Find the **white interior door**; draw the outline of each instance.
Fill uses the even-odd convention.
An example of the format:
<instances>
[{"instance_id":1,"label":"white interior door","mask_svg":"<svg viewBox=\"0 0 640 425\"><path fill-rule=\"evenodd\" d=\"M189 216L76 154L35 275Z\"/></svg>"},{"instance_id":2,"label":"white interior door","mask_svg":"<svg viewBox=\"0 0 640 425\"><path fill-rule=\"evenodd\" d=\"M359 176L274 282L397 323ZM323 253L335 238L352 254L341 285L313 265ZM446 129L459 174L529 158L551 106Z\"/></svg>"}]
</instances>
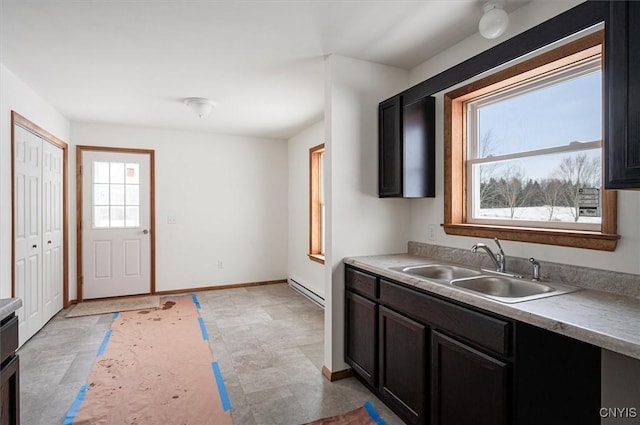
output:
<instances>
[{"instance_id":1,"label":"white interior door","mask_svg":"<svg viewBox=\"0 0 640 425\"><path fill-rule=\"evenodd\" d=\"M64 258L63 251L63 150L59 147L43 141L42 172L42 198L43 202L42 215L43 237L42 241L43 253L43 309L45 320L49 320L54 315L63 308L63 262Z\"/></svg>"},{"instance_id":2,"label":"white interior door","mask_svg":"<svg viewBox=\"0 0 640 425\"><path fill-rule=\"evenodd\" d=\"M42 305L42 256L43 252L42 241L42 228L41 165L43 140L25 129L16 125L14 129L15 139L14 176L14 218L15 288L16 296L22 299L23 307L18 310L20 343L24 342L38 331L43 326Z\"/></svg>"},{"instance_id":3,"label":"white interior door","mask_svg":"<svg viewBox=\"0 0 640 425\"><path fill-rule=\"evenodd\" d=\"M145 153L127 153L84 150L82 154L82 274L83 299L99 298L151 293L151 247L150 226L151 220L150 177L150 155Z\"/></svg>"}]
</instances>

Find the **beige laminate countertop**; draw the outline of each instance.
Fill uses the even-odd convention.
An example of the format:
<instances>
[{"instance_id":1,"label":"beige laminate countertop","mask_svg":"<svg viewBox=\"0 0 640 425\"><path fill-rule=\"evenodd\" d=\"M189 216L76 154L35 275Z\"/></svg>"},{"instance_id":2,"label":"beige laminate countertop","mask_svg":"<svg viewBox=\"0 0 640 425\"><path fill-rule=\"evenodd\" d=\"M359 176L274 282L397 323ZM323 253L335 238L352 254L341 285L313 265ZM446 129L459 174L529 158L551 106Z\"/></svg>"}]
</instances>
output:
<instances>
[{"instance_id":1,"label":"beige laminate countertop","mask_svg":"<svg viewBox=\"0 0 640 425\"><path fill-rule=\"evenodd\" d=\"M2 320L20 308L23 304L21 299L17 298L9 298L5 299L0 299L0 320Z\"/></svg>"},{"instance_id":2,"label":"beige laminate countertop","mask_svg":"<svg viewBox=\"0 0 640 425\"><path fill-rule=\"evenodd\" d=\"M465 291L452 286L427 280L389 269L394 267L433 263L450 264L440 260L406 254L393 254L376 256L348 257L344 259L345 263L415 288L423 292L435 294L533 325L592 344L640 360L640 299L603 292L584 289L575 292L528 301L507 304Z\"/></svg>"}]
</instances>

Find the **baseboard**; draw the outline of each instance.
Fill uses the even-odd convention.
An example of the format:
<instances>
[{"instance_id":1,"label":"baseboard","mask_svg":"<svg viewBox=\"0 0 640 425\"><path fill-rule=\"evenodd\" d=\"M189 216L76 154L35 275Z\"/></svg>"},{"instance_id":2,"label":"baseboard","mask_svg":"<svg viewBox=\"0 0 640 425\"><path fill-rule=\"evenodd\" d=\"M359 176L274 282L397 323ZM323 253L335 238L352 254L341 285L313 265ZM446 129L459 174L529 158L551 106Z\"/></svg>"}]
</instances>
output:
<instances>
[{"instance_id":1,"label":"baseboard","mask_svg":"<svg viewBox=\"0 0 640 425\"><path fill-rule=\"evenodd\" d=\"M203 287L192 288L188 288L173 290L160 291L156 291L155 294L160 295L167 295L178 294L188 292L194 292L214 290L236 288L259 286L275 284L287 283L287 279L280 279L278 280L262 281L231 284Z\"/></svg>"},{"instance_id":2,"label":"baseboard","mask_svg":"<svg viewBox=\"0 0 640 425\"><path fill-rule=\"evenodd\" d=\"M281 279L277 280L263 281L241 283L202 287L171 290L161 291L157 291L152 294L146 294L149 295L167 295L180 294L188 292L195 292L212 290L236 288L268 285L275 284L288 283L287 279ZM73 305L78 303L77 299L69 301L69 306ZM131 295L134 296L141 296L139 295ZM120 298L118 297L111 297L114 298Z\"/></svg>"},{"instance_id":3,"label":"baseboard","mask_svg":"<svg viewBox=\"0 0 640 425\"><path fill-rule=\"evenodd\" d=\"M352 369L347 369L333 372L329 370L326 366L323 366L322 371L323 376L328 380L332 382L350 377L352 376Z\"/></svg>"},{"instance_id":4,"label":"baseboard","mask_svg":"<svg viewBox=\"0 0 640 425\"><path fill-rule=\"evenodd\" d=\"M324 298L302 285L293 279L289 278L287 281L292 288L300 293L315 303L324 308Z\"/></svg>"}]
</instances>

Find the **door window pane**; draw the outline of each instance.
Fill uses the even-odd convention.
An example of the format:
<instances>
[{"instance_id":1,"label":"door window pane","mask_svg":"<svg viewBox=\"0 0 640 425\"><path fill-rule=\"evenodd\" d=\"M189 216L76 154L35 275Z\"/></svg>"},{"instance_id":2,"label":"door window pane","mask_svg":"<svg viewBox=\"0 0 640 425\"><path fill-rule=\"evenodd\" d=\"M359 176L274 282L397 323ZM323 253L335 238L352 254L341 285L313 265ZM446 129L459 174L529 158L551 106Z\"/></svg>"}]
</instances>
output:
<instances>
[{"instance_id":1,"label":"door window pane","mask_svg":"<svg viewBox=\"0 0 640 425\"><path fill-rule=\"evenodd\" d=\"M94 161L94 183L109 183L109 162L104 162Z\"/></svg>"},{"instance_id":2,"label":"door window pane","mask_svg":"<svg viewBox=\"0 0 640 425\"><path fill-rule=\"evenodd\" d=\"M94 205L109 205L109 184L94 184Z\"/></svg>"},{"instance_id":3,"label":"door window pane","mask_svg":"<svg viewBox=\"0 0 640 425\"><path fill-rule=\"evenodd\" d=\"M110 183L125 183L125 164L118 162L110 162Z\"/></svg>"},{"instance_id":4,"label":"door window pane","mask_svg":"<svg viewBox=\"0 0 640 425\"><path fill-rule=\"evenodd\" d=\"M139 186L137 185L127 185L126 188L126 205L131 206L135 206L139 205Z\"/></svg>"},{"instance_id":5,"label":"door window pane","mask_svg":"<svg viewBox=\"0 0 640 425\"><path fill-rule=\"evenodd\" d=\"M125 186L121 184L112 184L110 194L111 196L110 201L110 205L117 205L121 206L125 205Z\"/></svg>"},{"instance_id":6,"label":"door window pane","mask_svg":"<svg viewBox=\"0 0 640 425\"><path fill-rule=\"evenodd\" d=\"M110 217L111 227L124 227L125 207L123 206L110 206Z\"/></svg>"},{"instance_id":7,"label":"door window pane","mask_svg":"<svg viewBox=\"0 0 640 425\"><path fill-rule=\"evenodd\" d=\"M93 200L94 212L93 227L98 228L140 227L140 180L139 176L140 165L136 163L112 162L93 161Z\"/></svg>"},{"instance_id":8,"label":"door window pane","mask_svg":"<svg viewBox=\"0 0 640 425\"><path fill-rule=\"evenodd\" d=\"M133 163L127 163L126 166L126 171L125 182L128 184L139 184L139 164Z\"/></svg>"},{"instance_id":9,"label":"door window pane","mask_svg":"<svg viewBox=\"0 0 640 425\"><path fill-rule=\"evenodd\" d=\"M139 207L135 206L127 206L126 209L126 221L125 226L128 227L138 227L139 225Z\"/></svg>"},{"instance_id":10,"label":"door window pane","mask_svg":"<svg viewBox=\"0 0 640 425\"><path fill-rule=\"evenodd\" d=\"M94 228L106 228L110 227L109 212L109 206L94 206Z\"/></svg>"}]
</instances>

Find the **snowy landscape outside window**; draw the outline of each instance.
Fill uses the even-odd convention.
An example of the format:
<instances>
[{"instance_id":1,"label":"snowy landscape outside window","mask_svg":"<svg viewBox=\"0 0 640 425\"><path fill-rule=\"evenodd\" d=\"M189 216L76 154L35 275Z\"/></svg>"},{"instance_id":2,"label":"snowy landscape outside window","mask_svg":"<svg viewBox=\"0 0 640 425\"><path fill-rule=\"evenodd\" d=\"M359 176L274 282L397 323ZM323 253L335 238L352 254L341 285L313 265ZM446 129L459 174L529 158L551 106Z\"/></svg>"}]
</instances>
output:
<instances>
[{"instance_id":1,"label":"snowy landscape outside window","mask_svg":"<svg viewBox=\"0 0 640 425\"><path fill-rule=\"evenodd\" d=\"M538 225L542 221L546 227L575 228L599 231L601 222L602 118L602 83L601 58L597 57L585 62L519 85L466 101L468 133L467 174L470 183L467 195L468 222L488 222L526 226Z\"/></svg>"},{"instance_id":2,"label":"snowy landscape outside window","mask_svg":"<svg viewBox=\"0 0 640 425\"><path fill-rule=\"evenodd\" d=\"M603 151L607 142L603 137L605 112L604 107L603 32L600 26L535 52L507 67L489 72L479 79L467 82L444 94L444 230L447 234L483 238L490 238L613 251L617 244L617 193L602 188Z\"/></svg>"}]
</instances>

